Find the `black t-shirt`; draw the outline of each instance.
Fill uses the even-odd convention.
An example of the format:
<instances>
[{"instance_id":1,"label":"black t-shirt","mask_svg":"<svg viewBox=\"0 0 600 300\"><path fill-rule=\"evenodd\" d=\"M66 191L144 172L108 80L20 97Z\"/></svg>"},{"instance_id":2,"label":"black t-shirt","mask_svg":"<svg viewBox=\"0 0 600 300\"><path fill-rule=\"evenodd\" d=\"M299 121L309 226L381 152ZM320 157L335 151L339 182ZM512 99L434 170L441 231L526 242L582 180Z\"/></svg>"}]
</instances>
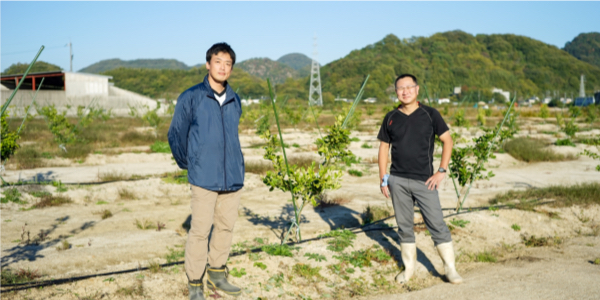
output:
<instances>
[{"instance_id":1,"label":"black t-shirt","mask_svg":"<svg viewBox=\"0 0 600 300\"><path fill-rule=\"evenodd\" d=\"M397 109L388 113L385 117L383 121L377 138L381 141L391 144L391 149L392 163L390 173L396 176L418 180L425 181L433 175L433 158L435 135L440 136L449 129L438 111L433 108L419 103L419 108L409 115L407 115Z\"/></svg>"}]
</instances>

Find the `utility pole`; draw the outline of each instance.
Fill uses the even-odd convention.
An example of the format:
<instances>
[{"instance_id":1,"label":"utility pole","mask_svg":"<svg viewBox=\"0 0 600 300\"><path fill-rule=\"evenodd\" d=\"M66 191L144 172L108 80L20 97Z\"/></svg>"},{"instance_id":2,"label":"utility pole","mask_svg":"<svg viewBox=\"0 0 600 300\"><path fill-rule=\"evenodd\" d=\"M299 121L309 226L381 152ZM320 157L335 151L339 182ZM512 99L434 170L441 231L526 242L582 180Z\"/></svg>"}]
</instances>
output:
<instances>
[{"instance_id":1,"label":"utility pole","mask_svg":"<svg viewBox=\"0 0 600 300\"><path fill-rule=\"evenodd\" d=\"M70 54L70 72L74 71L73 70L72 65L73 58L72 49L72 45L71 40L68 45L69 46Z\"/></svg>"},{"instance_id":2,"label":"utility pole","mask_svg":"<svg viewBox=\"0 0 600 300\"><path fill-rule=\"evenodd\" d=\"M310 79L309 84L310 84L309 93L309 105L316 105L321 106L323 105L320 75L320 68L319 64L317 60L318 56L317 45L317 38L315 34L313 44L314 48Z\"/></svg>"}]
</instances>

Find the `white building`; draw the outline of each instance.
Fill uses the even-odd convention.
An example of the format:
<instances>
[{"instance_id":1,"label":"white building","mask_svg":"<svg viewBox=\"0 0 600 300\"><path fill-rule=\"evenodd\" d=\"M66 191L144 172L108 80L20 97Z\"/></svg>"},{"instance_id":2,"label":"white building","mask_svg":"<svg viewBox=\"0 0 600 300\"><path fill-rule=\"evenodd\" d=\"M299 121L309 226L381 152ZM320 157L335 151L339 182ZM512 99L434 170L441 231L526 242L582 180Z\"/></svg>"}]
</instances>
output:
<instances>
[{"instance_id":1,"label":"white building","mask_svg":"<svg viewBox=\"0 0 600 300\"><path fill-rule=\"evenodd\" d=\"M2 88L0 102L4 104L21 81L23 81L9 107L13 114L20 115L25 114L24 107L31 105L35 93L37 92L36 104L40 106L53 105L60 111L67 111L67 115L76 115L78 106L88 107L92 106L110 110L114 115L124 116L128 115L132 107L141 112L157 108L157 101L142 95L116 87L109 81L112 76L73 72L55 71L49 72L30 73L24 79L22 74L1 76L1 82ZM162 106L160 111L166 110L167 106Z\"/></svg>"},{"instance_id":2,"label":"white building","mask_svg":"<svg viewBox=\"0 0 600 300\"><path fill-rule=\"evenodd\" d=\"M438 104L449 103L450 103L450 99L448 98L440 98L437 100Z\"/></svg>"},{"instance_id":3,"label":"white building","mask_svg":"<svg viewBox=\"0 0 600 300\"><path fill-rule=\"evenodd\" d=\"M493 93L497 93L501 94L505 97L506 101L511 101L510 94L511 93L507 91L503 91L502 89L495 88L492 88L492 95Z\"/></svg>"}]
</instances>

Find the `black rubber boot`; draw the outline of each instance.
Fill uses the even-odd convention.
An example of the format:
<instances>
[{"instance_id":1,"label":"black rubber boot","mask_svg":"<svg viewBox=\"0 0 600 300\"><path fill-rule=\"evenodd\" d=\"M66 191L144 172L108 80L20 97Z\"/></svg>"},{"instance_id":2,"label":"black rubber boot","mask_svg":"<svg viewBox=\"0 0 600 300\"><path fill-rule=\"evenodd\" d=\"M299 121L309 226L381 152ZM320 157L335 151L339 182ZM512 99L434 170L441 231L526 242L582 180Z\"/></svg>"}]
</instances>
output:
<instances>
[{"instance_id":1,"label":"black rubber boot","mask_svg":"<svg viewBox=\"0 0 600 300\"><path fill-rule=\"evenodd\" d=\"M229 271L226 266L223 266L219 268L208 267L207 269L208 277L207 284L209 288L218 289L229 295L238 297L241 293L241 289L229 283L227 279Z\"/></svg>"},{"instance_id":2,"label":"black rubber boot","mask_svg":"<svg viewBox=\"0 0 600 300\"><path fill-rule=\"evenodd\" d=\"M198 280L188 281L189 299L192 300L206 300L204 296L204 284L202 279Z\"/></svg>"}]
</instances>

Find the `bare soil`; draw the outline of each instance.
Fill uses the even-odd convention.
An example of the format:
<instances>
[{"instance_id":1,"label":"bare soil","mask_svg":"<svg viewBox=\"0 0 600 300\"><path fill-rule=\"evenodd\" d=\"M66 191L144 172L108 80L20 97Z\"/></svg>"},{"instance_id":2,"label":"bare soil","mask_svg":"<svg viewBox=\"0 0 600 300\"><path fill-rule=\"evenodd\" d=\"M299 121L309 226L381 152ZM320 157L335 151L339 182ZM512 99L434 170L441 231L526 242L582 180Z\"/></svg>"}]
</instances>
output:
<instances>
[{"instance_id":1,"label":"bare soil","mask_svg":"<svg viewBox=\"0 0 600 300\"><path fill-rule=\"evenodd\" d=\"M442 263L427 232L421 229L417 235L418 264L415 276L407 286L398 286L393 279L399 271L400 252L395 231L379 225L368 227L382 229L359 233L352 247L345 249L346 253L378 246L386 250L397 260L386 263L373 262L371 267L355 268L346 280L326 267L338 263L338 254L327 249L327 240L316 240L300 244L293 257L245 254L229 258L229 269L244 270L247 274L239 278L230 275L230 280L244 289L239 299L359 298L364 299L600 299L600 266L592 263L600 254L600 206L555 208L548 205L538 206L535 211L467 209L489 206L488 200L497 194L509 190L600 181L600 173L594 169L598 162L583 156L573 161L529 164L515 160L507 154L497 154L488 167L497 175L488 181L480 181L473 186L464 213L455 215L456 197L450 179L440 186L440 198L448 224L452 219L469 221L464 228L458 227L453 231L458 270L465 280L464 284L455 286L444 281ZM60 166L28 170L8 170L3 174L4 180L60 180L64 183L97 182L101 174L148 175L155 177L134 181L122 181L93 185L67 185L68 190L59 194L52 185L28 185L18 187L28 204L3 203L1 211L1 268L38 270L45 280L117 271L165 263L167 254L183 250L187 234L183 226L190 219L189 186L167 183L157 175L178 170L168 154L144 153L125 153L117 155L91 155L82 163L63 161ZM60 285L1 294L5 299L187 299L186 277L182 264L152 272L148 270L100 277ZM328 194L346 199L342 205L304 209L302 222L302 238L306 240L338 228L355 228L362 225L362 213L368 205L392 205L379 192L376 163L362 163L352 167L365 173L362 177L344 175L341 189ZM256 238L277 244L288 225L291 208L290 195L277 191L269 192L258 174L247 173L234 234L232 251L245 249L240 244L257 245ZM288 155L315 156L313 143L318 133L287 130L283 137L287 144L297 143L301 147L288 149ZM378 144L374 132L352 132L361 141L352 143L351 150L365 161L377 156ZM45 191L70 197L74 203L40 209L27 209L39 199L28 193ZM250 133L241 136L245 161L262 160L263 149L254 147L262 140ZM306 279L292 272L295 264L319 265L321 278ZM557 244L541 247L526 247L522 239L533 236L557 239ZM32 241L41 229L49 236L37 244L23 244L29 230ZM555 151L576 153L594 148L579 144L578 147L555 147ZM481 252L492 253L498 262L478 262L472 257ZM165 229L139 229L135 221L165 224ZM322 254L327 261L308 260L307 253ZM463 138L478 134L477 130L463 130ZM110 210L113 216L105 219L100 218L103 210ZM72 246L66 250L56 249L65 240ZM255 266L255 261L267 265L265 270ZM396 226L393 218L386 221L387 226ZM276 281L279 273L284 274L282 283ZM520 232L511 228L515 223L520 227ZM370 149L360 147L365 143L372 145Z\"/></svg>"}]
</instances>

